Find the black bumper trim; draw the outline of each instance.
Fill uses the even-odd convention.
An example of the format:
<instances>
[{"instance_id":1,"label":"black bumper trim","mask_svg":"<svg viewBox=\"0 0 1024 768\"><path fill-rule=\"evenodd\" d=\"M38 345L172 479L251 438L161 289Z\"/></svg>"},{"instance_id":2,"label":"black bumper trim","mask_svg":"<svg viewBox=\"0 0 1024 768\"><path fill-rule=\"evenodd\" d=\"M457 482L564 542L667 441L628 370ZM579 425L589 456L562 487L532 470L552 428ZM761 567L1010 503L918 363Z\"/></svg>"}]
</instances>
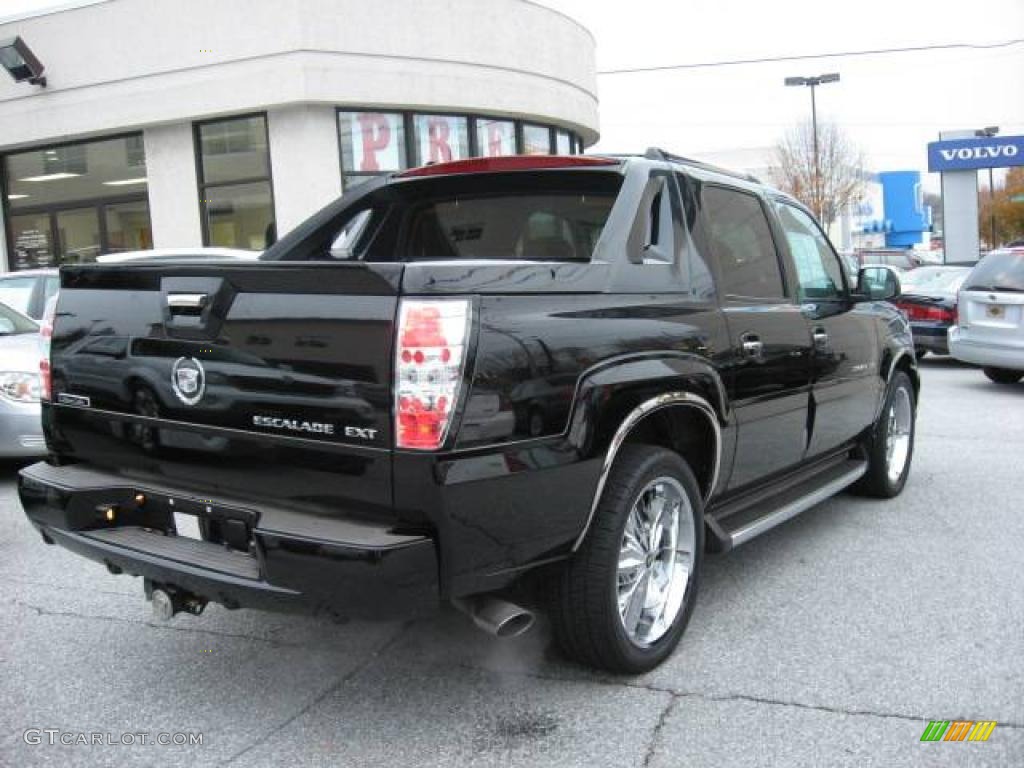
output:
<instances>
[{"instance_id":1,"label":"black bumper trim","mask_svg":"<svg viewBox=\"0 0 1024 768\"><path fill-rule=\"evenodd\" d=\"M429 536L390 532L389 527L338 518L319 530L352 533L351 539L315 539L305 536L308 526L293 533L263 529L257 524L252 531L255 554L227 550L218 544L162 534L171 528L161 523L160 499L146 500L146 523L111 526L96 522L96 503L141 492L154 493L154 487L79 466L59 467L39 463L20 472L19 494L29 520L50 540L78 554L121 571L184 590L231 607L249 607L368 619L393 620L432 613L440 603L439 571L436 541ZM187 495L162 487L159 492L175 494L179 509ZM266 508L249 502L247 506L262 520ZM289 510L295 518L303 515Z\"/></svg>"},{"instance_id":2,"label":"black bumper trim","mask_svg":"<svg viewBox=\"0 0 1024 768\"><path fill-rule=\"evenodd\" d=\"M242 578L259 579L259 563L253 555L228 550L216 544L173 535L164 535L159 532L139 527L127 527L91 531L81 535L86 538L199 568L215 571Z\"/></svg>"}]
</instances>

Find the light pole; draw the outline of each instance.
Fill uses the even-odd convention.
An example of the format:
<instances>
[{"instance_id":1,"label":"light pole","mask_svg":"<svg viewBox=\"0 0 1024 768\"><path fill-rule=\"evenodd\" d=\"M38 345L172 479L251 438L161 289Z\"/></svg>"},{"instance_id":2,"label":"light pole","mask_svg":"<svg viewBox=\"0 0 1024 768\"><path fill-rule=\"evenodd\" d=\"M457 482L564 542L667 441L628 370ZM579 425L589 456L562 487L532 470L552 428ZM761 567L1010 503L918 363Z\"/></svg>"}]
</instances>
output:
<instances>
[{"instance_id":1,"label":"light pole","mask_svg":"<svg viewBox=\"0 0 1024 768\"><path fill-rule=\"evenodd\" d=\"M785 78L784 82L786 86L808 86L811 92L812 116L813 151L814 161L814 197L818 207L817 214L820 221L823 217L820 183L820 172L817 128L815 88L819 85L840 81L840 76L837 72L815 76L808 77L798 76Z\"/></svg>"},{"instance_id":2,"label":"light pole","mask_svg":"<svg viewBox=\"0 0 1024 768\"><path fill-rule=\"evenodd\" d=\"M993 167L988 167L989 185L990 211L990 240L989 242L990 250L997 247L995 240L996 234L994 192ZM995 137L999 132L999 127L995 126L989 126L975 131L975 136L980 137Z\"/></svg>"}]
</instances>

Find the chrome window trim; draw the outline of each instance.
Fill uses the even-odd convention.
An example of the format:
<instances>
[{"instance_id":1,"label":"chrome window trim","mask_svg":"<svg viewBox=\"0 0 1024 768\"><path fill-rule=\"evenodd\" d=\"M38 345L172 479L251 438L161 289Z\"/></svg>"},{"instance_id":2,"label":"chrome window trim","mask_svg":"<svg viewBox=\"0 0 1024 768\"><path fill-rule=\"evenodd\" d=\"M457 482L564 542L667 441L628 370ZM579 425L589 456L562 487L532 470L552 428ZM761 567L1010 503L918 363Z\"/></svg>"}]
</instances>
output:
<instances>
[{"instance_id":1,"label":"chrome window trim","mask_svg":"<svg viewBox=\"0 0 1024 768\"><path fill-rule=\"evenodd\" d=\"M599 477L594 497L585 525L573 545L572 552L577 551L582 544L591 525L602 495L611 468L619 450L631 431L647 416L657 411L671 407L688 407L696 409L705 415L711 425L715 443L715 457L710 480L704 501L708 501L718 483L722 445L721 428L715 410L707 400L697 395L687 392L668 392L650 399L640 404L629 413L617 429L610 442Z\"/></svg>"}]
</instances>

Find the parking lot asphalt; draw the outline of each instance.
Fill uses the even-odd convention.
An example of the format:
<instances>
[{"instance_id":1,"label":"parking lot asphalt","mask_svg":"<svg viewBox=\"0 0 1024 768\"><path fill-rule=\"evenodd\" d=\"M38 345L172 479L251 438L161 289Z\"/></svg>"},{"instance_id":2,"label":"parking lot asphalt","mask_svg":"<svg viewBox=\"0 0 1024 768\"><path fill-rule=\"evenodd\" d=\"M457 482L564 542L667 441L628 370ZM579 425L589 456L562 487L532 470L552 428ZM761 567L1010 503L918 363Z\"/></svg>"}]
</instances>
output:
<instances>
[{"instance_id":1,"label":"parking lot asphalt","mask_svg":"<svg viewBox=\"0 0 1024 768\"><path fill-rule=\"evenodd\" d=\"M637 678L617 678L591 672L559 659L545 625L513 640L492 640L455 612L404 624L339 623L210 606L202 617L152 624L140 582L44 544L24 519L16 494L14 465L0 469L0 765L303 766L446 765L563 766L771 766L1024 765L1024 388L993 385L978 371L942 358L925 358L914 468L903 495L890 503L840 495L725 556L707 557L699 604L677 653L658 670ZM923 728L932 720L995 720L999 723L986 743L920 743ZM135 744L70 745L25 743L27 728L102 735ZM202 733L202 745L143 745L138 734Z\"/></svg>"}]
</instances>

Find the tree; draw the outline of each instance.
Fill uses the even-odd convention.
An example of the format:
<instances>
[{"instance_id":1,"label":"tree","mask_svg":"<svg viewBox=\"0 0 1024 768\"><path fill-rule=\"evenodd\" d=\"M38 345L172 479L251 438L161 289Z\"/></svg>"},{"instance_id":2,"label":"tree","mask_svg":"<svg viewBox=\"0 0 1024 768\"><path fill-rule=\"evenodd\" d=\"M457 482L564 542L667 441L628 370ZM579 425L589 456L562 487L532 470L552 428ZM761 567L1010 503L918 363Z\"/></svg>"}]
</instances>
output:
<instances>
[{"instance_id":1,"label":"tree","mask_svg":"<svg viewBox=\"0 0 1024 768\"><path fill-rule=\"evenodd\" d=\"M776 164L771 171L775 184L803 203L816 214L826 230L842 211L860 200L863 193L863 156L836 124L829 122L819 122L817 132L817 164L814 150L815 140L812 122L806 121L792 128L775 146Z\"/></svg>"},{"instance_id":2,"label":"tree","mask_svg":"<svg viewBox=\"0 0 1024 768\"><path fill-rule=\"evenodd\" d=\"M1003 184L996 186L994 196L987 191L982 193L979 208L979 231L983 240L988 241L991 237L991 218L993 211L995 215L996 243L989 245L992 247L1024 237L1024 199L1024 167L1015 167L1008 170Z\"/></svg>"}]
</instances>

